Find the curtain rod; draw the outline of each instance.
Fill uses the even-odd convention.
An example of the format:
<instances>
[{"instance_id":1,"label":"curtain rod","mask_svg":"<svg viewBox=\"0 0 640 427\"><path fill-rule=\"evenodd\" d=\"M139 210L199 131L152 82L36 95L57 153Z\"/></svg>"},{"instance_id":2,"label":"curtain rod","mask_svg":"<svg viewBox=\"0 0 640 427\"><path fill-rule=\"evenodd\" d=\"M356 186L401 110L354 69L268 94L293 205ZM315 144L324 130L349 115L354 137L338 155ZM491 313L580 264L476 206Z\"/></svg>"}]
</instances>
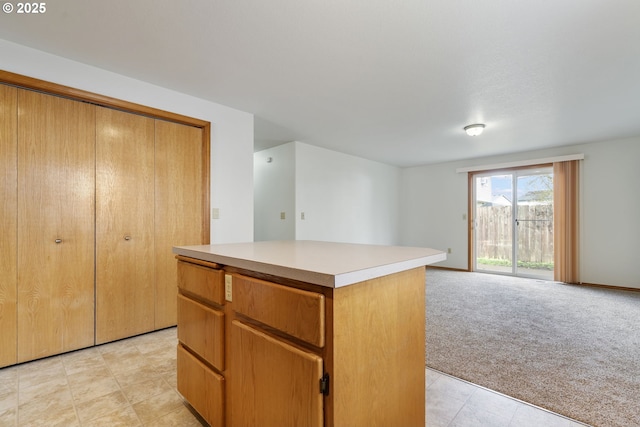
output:
<instances>
[{"instance_id":1,"label":"curtain rod","mask_svg":"<svg viewBox=\"0 0 640 427\"><path fill-rule=\"evenodd\" d=\"M584 160L584 154L577 154L544 158L501 163L486 165L482 165L459 168L456 169L456 173L461 173L481 171L487 170L502 169L524 166L528 166L540 164L544 164L567 161L578 160Z\"/></svg>"}]
</instances>

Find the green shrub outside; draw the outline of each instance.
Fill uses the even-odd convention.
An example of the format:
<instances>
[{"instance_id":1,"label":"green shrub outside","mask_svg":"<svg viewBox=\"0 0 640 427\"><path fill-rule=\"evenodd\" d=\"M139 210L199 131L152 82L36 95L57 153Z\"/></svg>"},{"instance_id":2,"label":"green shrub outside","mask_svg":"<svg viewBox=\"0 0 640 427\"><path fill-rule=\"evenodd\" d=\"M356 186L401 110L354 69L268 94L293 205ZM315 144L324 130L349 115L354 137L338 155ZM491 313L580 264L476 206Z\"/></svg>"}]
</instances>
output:
<instances>
[{"instance_id":1,"label":"green shrub outside","mask_svg":"<svg viewBox=\"0 0 640 427\"><path fill-rule=\"evenodd\" d=\"M536 262L518 260L518 268L525 268L532 269L553 271L554 267L554 263L546 262ZM508 267L512 266L512 262L510 260L502 259L498 259L478 258L477 261L478 264L486 265L503 266Z\"/></svg>"}]
</instances>

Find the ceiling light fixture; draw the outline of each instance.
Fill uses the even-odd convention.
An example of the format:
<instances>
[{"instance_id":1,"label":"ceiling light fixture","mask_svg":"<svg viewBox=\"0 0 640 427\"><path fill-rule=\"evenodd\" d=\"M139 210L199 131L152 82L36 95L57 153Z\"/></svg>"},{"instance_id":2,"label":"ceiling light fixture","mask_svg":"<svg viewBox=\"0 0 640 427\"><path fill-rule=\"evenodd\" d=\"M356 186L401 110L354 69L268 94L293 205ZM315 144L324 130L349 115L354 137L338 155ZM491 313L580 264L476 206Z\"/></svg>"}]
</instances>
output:
<instances>
[{"instance_id":1,"label":"ceiling light fixture","mask_svg":"<svg viewBox=\"0 0 640 427\"><path fill-rule=\"evenodd\" d=\"M463 128L467 135L472 136L477 136L481 134L482 134L483 130L484 130L485 126L484 124L470 124L472 125L468 125Z\"/></svg>"}]
</instances>

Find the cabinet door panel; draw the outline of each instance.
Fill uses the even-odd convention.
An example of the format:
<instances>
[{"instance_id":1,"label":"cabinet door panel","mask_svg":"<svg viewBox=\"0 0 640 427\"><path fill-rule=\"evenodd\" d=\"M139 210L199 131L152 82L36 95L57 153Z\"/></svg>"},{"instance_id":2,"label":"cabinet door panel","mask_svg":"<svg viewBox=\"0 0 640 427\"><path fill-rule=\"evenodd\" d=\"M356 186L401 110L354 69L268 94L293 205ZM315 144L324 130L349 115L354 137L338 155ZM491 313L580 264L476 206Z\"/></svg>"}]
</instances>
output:
<instances>
[{"instance_id":1,"label":"cabinet door panel","mask_svg":"<svg viewBox=\"0 0 640 427\"><path fill-rule=\"evenodd\" d=\"M206 154L203 146L202 129L179 124L156 120L155 168L155 240L156 298L155 329L176 325L177 316L177 267L172 250L172 246L200 244L208 242L208 236L203 236L204 222L203 213L204 187L203 183L204 175L203 158Z\"/></svg>"},{"instance_id":2,"label":"cabinet door panel","mask_svg":"<svg viewBox=\"0 0 640 427\"><path fill-rule=\"evenodd\" d=\"M98 107L96 113L96 343L98 344L150 331L154 329L154 258L153 254L154 234L154 119L106 108Z\"/></svg>"},{"instance_id":3,"label":"cabinet door panel","mask_svg":"<svg viewBox=\"0 0 640 427\"><path fill-rule=\"evenodd\" d=\"M225 423L224 404L225 393L224 392L225 381L223 377L215 373L199 360L185 349L182 345L178 345L177 354L177 372L178 390L187 400L191 405L207 422L212 427L224 427Z\"/></svg>"},{"instance_id":4,"label":"cabinet door panel","mask_svg":"<svg viewBox=\"0 0 640 427\"><path fill-rule=\"evenodd\" d=\"M323 396L320 392L320 382L323 372L323 362L320 356L308 352L276 339L237 321L232 321L231 336L233 361L230 365L231 369L231 424L235 426L294 427L323 425Z\"/></svg>"},{"instance_id":5,"label":"cabinet door panel","mask_svg":"<svg viewBox=\"0 0 640 427\"><path fill-rule=\"evenodd\" d=\"M18 90L18 361L20 362L89 346L94 343L94 252L95 132L95 106L85 103L25 90Z\"/></svg>"},{"instance_id":6,"label":"cabinet door panel","mask_svg":"<svg viewBox=\"0 0 640 427\"><path fill-rule=\"evenodd\" d=\"M0 332L0 367L16 363L17 339L16 331L17 275L17 142L17 88L0 85L0 216L1 220L0 229Z\"/></svg>"}]
</instances>

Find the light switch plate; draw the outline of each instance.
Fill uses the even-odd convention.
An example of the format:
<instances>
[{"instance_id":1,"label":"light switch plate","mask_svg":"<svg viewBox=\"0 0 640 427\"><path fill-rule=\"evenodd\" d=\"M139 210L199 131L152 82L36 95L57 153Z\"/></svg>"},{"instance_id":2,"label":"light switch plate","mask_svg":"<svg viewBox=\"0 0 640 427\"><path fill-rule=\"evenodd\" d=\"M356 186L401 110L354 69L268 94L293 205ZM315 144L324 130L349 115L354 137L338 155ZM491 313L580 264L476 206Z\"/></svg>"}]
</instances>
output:
<instances>
[{"instance_id":1,"label":"light switch plate","mask_svg":"<svg viewBox=\"0 0 640 427\"><path fill-rule=\"evenodd\" d=\"M232 302L232 275L228 274L225 274L225 300L229 302Z\"/></svg>"}]
</instances>

